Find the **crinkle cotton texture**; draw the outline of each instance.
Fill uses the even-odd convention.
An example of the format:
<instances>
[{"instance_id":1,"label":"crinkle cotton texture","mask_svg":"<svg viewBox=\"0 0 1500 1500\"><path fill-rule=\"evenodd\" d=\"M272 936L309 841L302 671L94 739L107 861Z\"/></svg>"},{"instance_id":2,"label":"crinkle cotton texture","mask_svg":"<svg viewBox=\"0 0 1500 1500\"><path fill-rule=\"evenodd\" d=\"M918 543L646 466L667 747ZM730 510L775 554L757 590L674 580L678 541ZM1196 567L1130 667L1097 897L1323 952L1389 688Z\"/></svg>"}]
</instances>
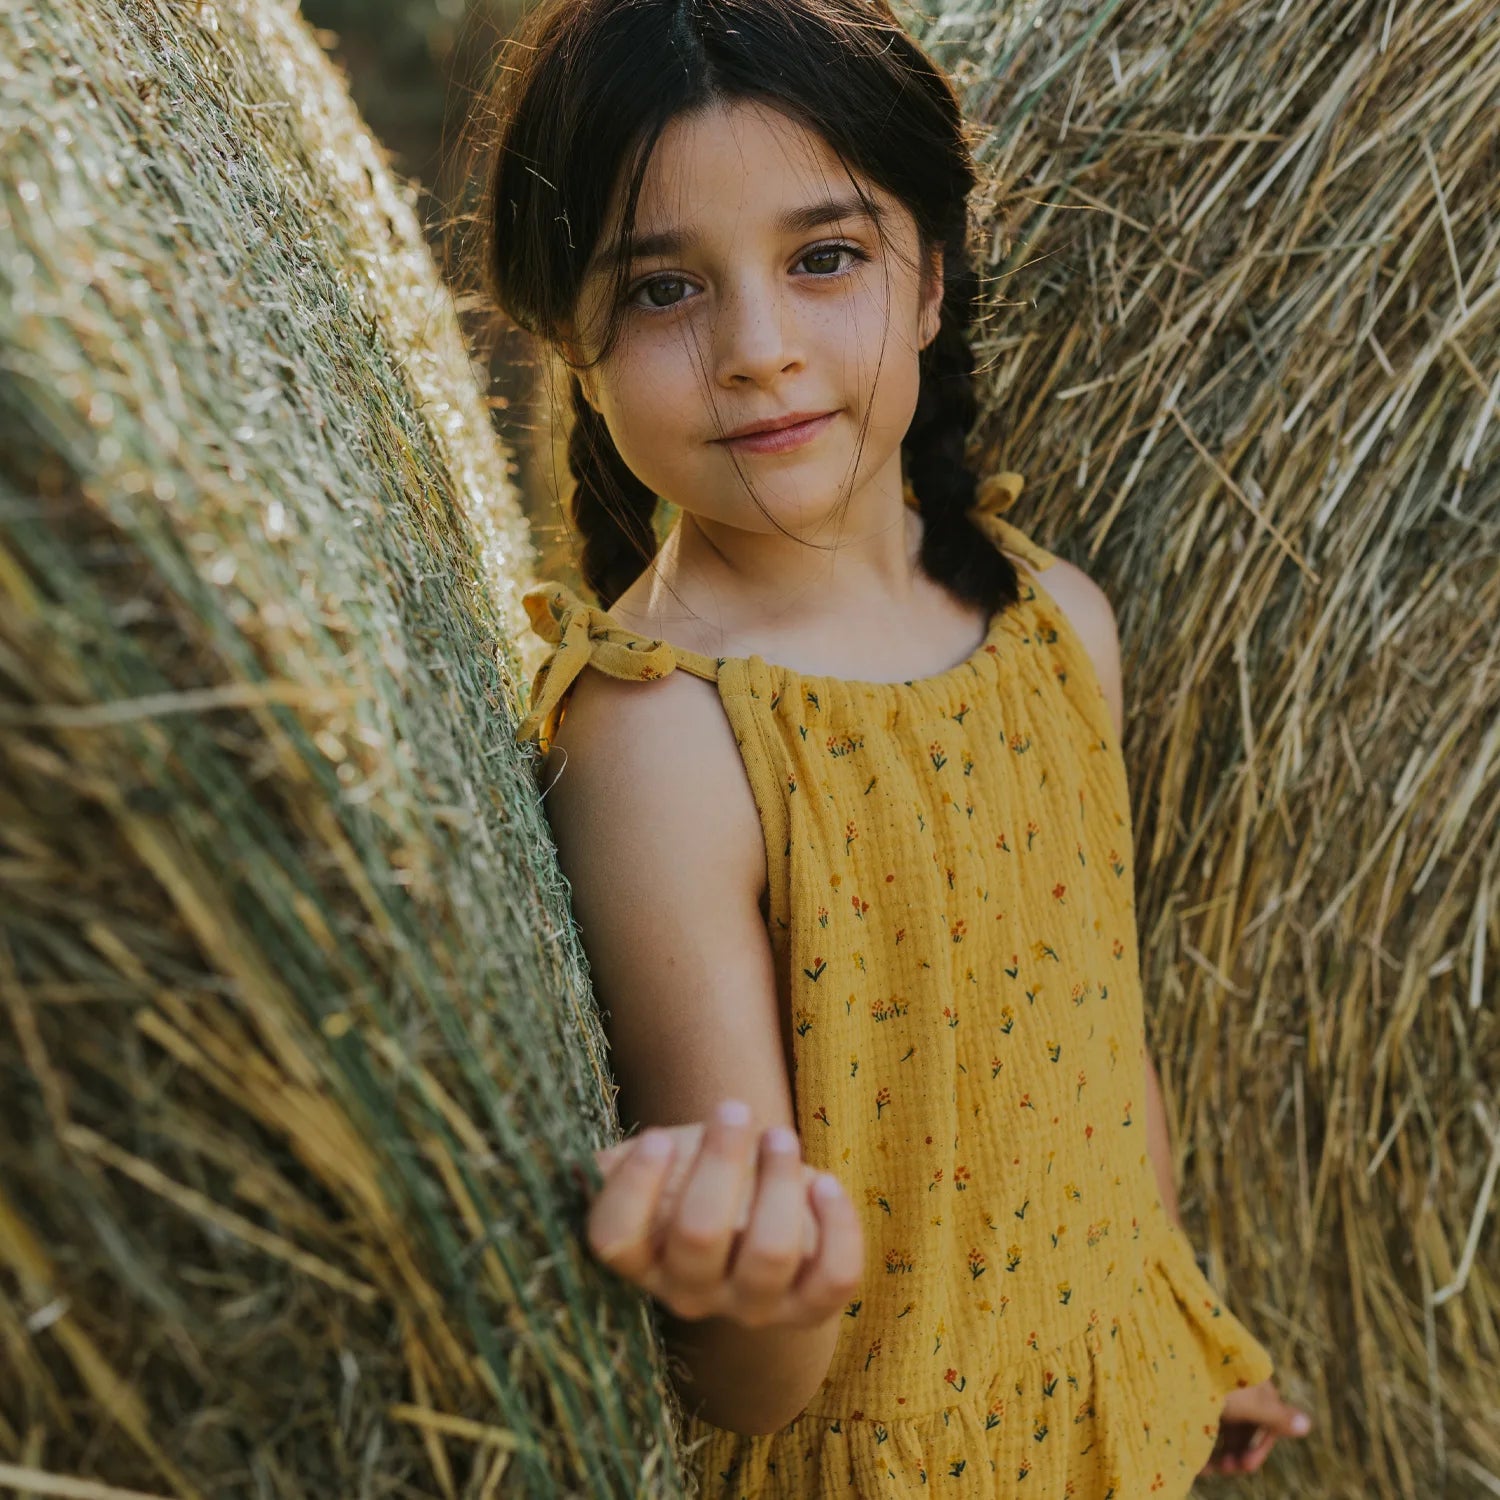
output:
<instances>
[{"instance_id":1,"label":"crinkle cotton texture","mask_svg":"<svg viewBox=\"0 0 1500 1500\"><path fill-rule=\"evenodd\" d=\"M716 681L762 818L768 862L771 930L793 1042L795 1115L807 1162L838 1175L863 1217L867 1260L862 1291L847 1307L828 1378L799 1418L773 1434L744 1436L690 1418L685 1434L704 1497L733 1500L819 1500L822 1496L1069 1497L1098 1500L1185 1496L1213 1446L1224 1393L1271 1376L1271 1357L1216 1296L1162 1204L1147 1149L1145 1057L1127 782L1120 746L1088 653L1038 578L1055 558L994 512L1020 488L1008 473L990 481L974 514L993 541L1021 563L1021 602L993 616L985 642L963 663L929 678L886 684L808 676L754 657L711 659L633 634L556 582L525 596L535 628L558 646L538 674L518 738L549 742L582 667L645 681L679 668Z\"/></svg>"}]
</instances>

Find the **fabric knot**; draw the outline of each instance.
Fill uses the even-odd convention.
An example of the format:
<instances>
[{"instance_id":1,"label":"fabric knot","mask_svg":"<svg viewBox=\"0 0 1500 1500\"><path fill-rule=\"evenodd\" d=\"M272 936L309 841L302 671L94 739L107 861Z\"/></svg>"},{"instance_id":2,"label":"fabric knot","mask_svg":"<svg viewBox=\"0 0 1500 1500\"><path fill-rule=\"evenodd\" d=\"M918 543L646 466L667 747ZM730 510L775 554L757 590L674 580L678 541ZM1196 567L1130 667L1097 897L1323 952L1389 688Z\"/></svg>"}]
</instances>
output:
<instances>
[{"instance_id":1,"label":"fabric knot","mask_svg":"<svg viewBox=\"0 0 1500 1500\"><path fill-rule=\"evenodd\" d=\"M551 745L567 694L585 666L591 664L608 675L625 680L655 680L674 670L677 662L672 647L662 640L650 641L619 626L606 611L588 604L564 586L550 583L527 592L522 598L533 630L545 640L554 643L554 649L535 675L527 710L514 734L518 743L535 737L544 754Z\"/></svg>"},{"instance_id":2,"label":"fabric knot","mask_svg":"<svg viewBox=\"0 0 1500 1500\"><path fill-rule=\"evenodd\" d=\"M1025 483L1023 475L1013 471L1001 471L982 481L978 489L973 511L984 515L999 515L1013 507Z\"/></svg>"}]
</instances>

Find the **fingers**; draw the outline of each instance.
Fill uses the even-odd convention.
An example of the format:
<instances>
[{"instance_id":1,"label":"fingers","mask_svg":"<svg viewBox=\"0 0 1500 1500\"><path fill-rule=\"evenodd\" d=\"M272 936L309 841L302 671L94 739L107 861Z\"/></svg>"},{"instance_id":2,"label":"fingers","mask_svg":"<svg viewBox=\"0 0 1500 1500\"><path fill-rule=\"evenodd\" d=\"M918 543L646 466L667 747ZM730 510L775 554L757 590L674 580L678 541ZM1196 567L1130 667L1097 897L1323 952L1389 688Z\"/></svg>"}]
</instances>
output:
<instances>
[{"instance_id":1,"label":"fingers","mask_svg":"<svg viewBox=\"0 0 1500 1500\"><path fill-rule=\"evenodd\" d=\"M648 1270L654 1259L651 1228L658 1200L676 1149L670 1133L652 1128L624 1146L629 1148L618 1161L590 1210L585 1235L594 1256L622 1276L636 1281Z\"/></svg>"},{"instance_id":2,"label":"fingers","mask_svg":"<svg viewBox=\"0 0 1500 1500\"><path fill-rule=\"evenodd\" d=\"M768 1325L783 1309L784 1299L802 1264L805 1199L806 1192L800 1144L795 1131L777 1126L764 1132L761 1142L759 1186L744 1235L734 1260L731 1276L738 1320L754 1328Z\"/></svg>"},{"instance_id":3,"label":"fingers","mask_svg":"<svg viewBox=\"0 0 1500 1500\"><path fill-rule=\"evenodd\" d=\"M1226 1399L1218 1439L1203 1472L1231 1474L1253 1473L1263 1466L1278 1438L1300 1437L1311 1431L1311 1420L1307 1413L1284 1401L1275 1390L1274 1383L1269 1380L1259 1385L1231 1392Z\"/></svg>"},{"instance_id":4,"label":"fingers","mask_svg":"<svg viewBox=\"0 0 1500 1500\"><path fill-rule=\"evenodd\" d=\"M719 1307L739 1211L746 1191L746 1181L754 1169L756 1137L749 1106L738 1100L725 1100L715 1110L674 1215L662 1241L658 1263L659 1275L642 1283L683 1319L710 1317Z\"/></svg>"},{"instance_id":5,"label":"fingers","mask_svg":"<svg viewBox=\"0 0 1500 1500\"><path fill-rule=\"evenodd\" d=\"M810 1190L820 1230L818 1254L806 1262L793 1291L812 1319L820 1320L839 1312L858 1290L863 1278L864 1244L862 1226L856 1209L836 1177L820 1172Z\"/></svg>"},{"instance_id":6,"label":"fingers","mask_svg":"<svg viewBox=\"0 0 1500 1500\"><path fill-rule=\"evenodd\" d=\"M750 1326L811 1325L841 1312L862 1281L864 1248L859 1216L837 1179L817 1172L803 1161L795 1130L755 1130L749 1106L725 1100L709 1123L647 1129L640 1136L594 1152L604 1184L589 1213L587 1238L595 1256L686 1321L724 1315Z\"/></svg>"}]
</instances>

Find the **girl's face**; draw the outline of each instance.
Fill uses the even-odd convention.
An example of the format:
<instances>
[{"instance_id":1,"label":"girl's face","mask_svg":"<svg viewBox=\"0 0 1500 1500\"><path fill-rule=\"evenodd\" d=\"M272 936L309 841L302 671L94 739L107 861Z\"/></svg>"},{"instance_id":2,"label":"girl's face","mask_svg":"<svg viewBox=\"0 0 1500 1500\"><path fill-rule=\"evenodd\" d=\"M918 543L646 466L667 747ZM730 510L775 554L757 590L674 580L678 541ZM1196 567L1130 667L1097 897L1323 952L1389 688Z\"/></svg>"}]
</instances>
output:
<instances>
[{"instance_id":1,"label":"girl's face","mask_svg":"<svg viewBox=\"0 0 1500 1500\"><path fill-rule=\"evenodd\" d=\"M914 414L918 391L918 351L938 332L942 291L940 254L931 262L923 289L916 222L902 205L867 181L860 183L878 207L886 244L854 195L847 173L823 138L764 105L740 102L670 123L660 139L641 185L620 340L603 363L579 371L586 395L605 420L622 459L650 490L702 521L764 534L784 528L805 539L827 532L846 491L855 517L872 522L900 498L900 445ZM618 197L581 290L576 324L581 352L591 359L600 346L612 283L605 255L618 236ZM720 435L796 414L821 417L795 445L725 441ZM751 499L746 480L774 521ZM869 421L856 467L861 425Z\"/></svg>"}]
</instances>

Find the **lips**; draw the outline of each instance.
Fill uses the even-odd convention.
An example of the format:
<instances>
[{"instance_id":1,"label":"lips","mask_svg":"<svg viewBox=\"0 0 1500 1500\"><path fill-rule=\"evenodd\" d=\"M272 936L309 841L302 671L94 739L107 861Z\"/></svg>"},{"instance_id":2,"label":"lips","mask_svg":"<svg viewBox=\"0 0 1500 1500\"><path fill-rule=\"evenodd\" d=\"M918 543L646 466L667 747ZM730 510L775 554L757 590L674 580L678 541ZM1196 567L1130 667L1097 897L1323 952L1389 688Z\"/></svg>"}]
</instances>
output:
<instances>
[{"instance_id":1,"label":"lips","mask_svg":"<svg viewBox=\"0 0 1500 1500\"><path fill-rule=\"evenodd\" d=\"M814 441L833 421L838 412L827 412L808 416L797 414L779 420L783 425L745 432L740 435L717 440L738 452L765 454L786 452Z\"/></svg>"},{"instance_id":2,"label":"lips","mask_svg":"<svg viewBox=\"0 0 1500 1500\"><path fill-rule=\"evenodd\" d=\"M732 441L772 431L777 431L804 424L830 414L826 412L808 411L798 411L757 423L747 425L731 433L726 434L722 441Z\"/></svg>"}]
</instances>

